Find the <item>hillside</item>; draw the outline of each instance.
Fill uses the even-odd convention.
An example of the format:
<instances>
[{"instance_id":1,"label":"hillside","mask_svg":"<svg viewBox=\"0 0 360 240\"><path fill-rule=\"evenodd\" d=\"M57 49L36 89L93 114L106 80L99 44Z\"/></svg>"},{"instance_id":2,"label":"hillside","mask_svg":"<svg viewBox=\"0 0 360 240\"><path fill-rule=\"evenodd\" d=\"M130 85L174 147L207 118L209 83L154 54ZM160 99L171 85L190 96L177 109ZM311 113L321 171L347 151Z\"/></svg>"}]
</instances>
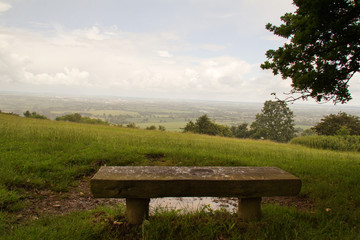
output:
<instances>
[{"instance_id":1,"label":"hillside","mask_svg":"<svg viewBox=\"0 0 360 240\"><path fill-rule=\"evenodd\" d=\"M81 239L136 239L145 234L148 239L319 239L355 239L360 237L360 230L358 226L360 211L360 153L352 152L341 152L312 149L296 145L274 143L269 141L257 141L170 132L152 131L106 126L81 124L24 118L0 113L0 211L0 239ZM248 224L237 220L236 216L230 213L205 209L197 213L182 215L169 211L157 212L143 229L127 226L122 207L100 207L90 211L81 211L54 217L51 213L30 218L19 218L19 213L35 198L44 198L42 192L47 191L62 194L90 177L100 166L105 165L166 165L189 166L277 166L299 177L303 183L302 191L298 198L312 203L304 209L296 205L296 201L288 206L282 206L277 201L263 205L264 216L261 222Z\"/></svg>"}]
</instances>

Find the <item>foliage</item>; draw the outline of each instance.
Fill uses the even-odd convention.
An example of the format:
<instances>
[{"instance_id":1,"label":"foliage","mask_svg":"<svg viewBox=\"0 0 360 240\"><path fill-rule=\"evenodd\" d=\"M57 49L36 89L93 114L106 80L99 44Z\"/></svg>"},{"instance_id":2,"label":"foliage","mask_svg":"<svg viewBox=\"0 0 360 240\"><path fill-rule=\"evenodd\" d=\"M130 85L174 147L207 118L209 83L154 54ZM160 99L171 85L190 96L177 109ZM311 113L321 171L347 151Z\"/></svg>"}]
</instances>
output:
<instances>
[{"instance_id":1,"label":"foliage","mask_svg":"<svg viewBox=\"0 0 360 240\"><path fill-rule=\"evenodd\" d=\"M266 101L262 110L261 109L261 113L256 115L256 119L251 125L251 129L252 137L256 139L262 138L276 141L281 142L287 142L295 136L294 122L293 117L293 113L284 101Z\"/></svg>"},{"instance_id":2,"label":"foliage","mask_svg":"<svg viewBox=\"0 0 360 240\"><path fill-rule=\"evenodd\" d=\"M138 128L135 123L130 123L125 126L128 128Z\"/></svg>"},{"instance_id":3,"label":"foliage","mask_svg":"<svg viewBox=\"0 0 360 240\"><path fill-rule=\"evenodd\" d=\"M166 130L165 126L161 125L159 125L158 128L158 130L162 131L166 131Z\"/></svg>"},{"instance_id":4,"label":"foliage","mask_svg":"<svg viewBox=\"0 0 360 240\"><path fill-rule=\"evenodd\" d=\"M196 131L195 127L195 123L194 125L193 121L189 121L186 125L184 129L183 128L183 132L194 132Z\"/></svg>"},{"instance_id":5,"label":"foliage","mask_svg":"<svg viewBox=\"0 0 360 240\"><path fill-rule=\"evenodd\" d=\"M191 132L195 133L211 135L216 136L214 135L221 136L231 137L233 136L231 131L229 127L223 125L217 124L213 121L211 121L209 117L206 114L201 116L197 119L195 123L191 121L188 122L183 131L186 132Z\"/></svg>"},{"instance_id":6,"label":"foliage","mask_svg":"<svg viewBox=\"0 0 360 240\"><path fill-rule=\"evenodd\" d=\"M348 83L354 74L360 70L360 46L359 42L360 36L360 4L359 0L294 0L294 4L298 9L293 13L287 13L280 19L285 23L279 26L275 26L270 23L266 24L267 29L277 35L291 40L276 50L267 50L266 55L269 60L260 66L264 69L271 69L275 75L280 73L284 79L291 78L293 89L291 93L301 93L301 98L306 99L309 97L316 99L316 101L326 101L333 100L335 104L339 102L344 103L351 100L351 95L348 90Z\"/></svg>"},{"instance_id":7,"label":"foliage","mask_svg":"<svg viewBox=\"0 0 360 240\"><path fill-rule=\"evenodd\" d=\"M233 126L230 128L234 137L239 138L249 138L251 134L251 133L248 129L248 124L246 123L242 123L244 124L241 124L237 126Z\"/></svg>"},{"instance_id":8,"label":"foliage","mask_svg":"<svg viewBox=\"0 0 360 240\"><path fill-rule=\"evenodd\" d=\"M317 134L322 135L360 135L360 121L359 117L353 115L347 114L344 112L340 112L337 114L331 114L326 116L317 124L312 128Z\"/></svg>"},{"instance_id":9,"label":"foliage","mask_svg":"<svg viewBox=\"0 0 360 240\"><path fill-rule=\"evenodd\" d=\"M316 132L311 128L304 130L301 134L301 136L311 136L316 134Z\"/></svg>"},{"instance_id":10,"label":"foliage","mask_svg":"<svg viewBox=\"0 0 360 240\"><path fill-rule=\"evenodd\" d=\"M297 137L295 138L290 141L291 144L295 144L302 145L313 148L324 149L344 151L356 151L360 152L360 136L351 136L347 135L341 136L342 135L334 136L323 136L313 135L315 136L311 136Z\"/></svg>"},{"instance_id":11,"label":"foliage","mask_svg":"<svg viewBox=\"0 0 360 240\"><path fill-rule=\"evenodd\" d=\"M95 119L88 117L82 117L79 113L75 113L73 114L69 114L59 117L58 117L54 120L61 121L65 121L81 123L93 124L108 125L109 125L109 123L104 121L100 119Z\"/></svg>"},{"instance_id":12,"label":"foliage","mask_svg":"<svg viewBox=\"0 0 360 240\"><path fill-rule=\"evenodd\" d=\"M48 119L46 116L38 114L35 112L30 113L30 112L28 109L27 111L23 113L24 116L28 118L32 118L43 119Z\"/></svg>"},{"instance_id":13,"label":"foliage","mask_svg":"<svg viewBox=\"0 0 360 240\"><path fill-rule=\"evenodd\" d=\"M146 130L156 130L157 129L155 125L151 125L150 127L146 127Z\"/></svg>"}]
</instances>

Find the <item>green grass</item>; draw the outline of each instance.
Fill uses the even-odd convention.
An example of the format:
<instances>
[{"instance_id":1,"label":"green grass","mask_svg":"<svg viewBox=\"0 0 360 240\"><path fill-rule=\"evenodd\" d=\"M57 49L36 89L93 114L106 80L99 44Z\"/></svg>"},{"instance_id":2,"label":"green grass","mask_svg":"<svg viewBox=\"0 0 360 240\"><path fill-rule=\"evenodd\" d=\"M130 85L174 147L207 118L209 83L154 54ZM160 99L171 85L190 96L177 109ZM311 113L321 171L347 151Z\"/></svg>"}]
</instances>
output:
<instances>
[{"instance_id":1,"label":"green grass","mask_svg":"<svg viewBox=\"0 0 360 240\"><path fill-rule=\"evenodd\" d=\"M360 205L360 153L311 149L303 146L265 141L246 140L169 132L154 131L32 119L0 114L0 239L39 239L40 234L46 239L122 239L136 239L144 236L148 239L359 239ZM51 189L57 191L65 191L76 184L76 180L95 172L103 164L112 165L159 165L196 166L277 166L299 177L303 183L301 194L315 203L315 209L303 212L295 209L268 204L263 206L264 217L260 222L244 223L229 213L203 210L192 214L180 215L173 211L156 213L143 229L127 226L116 230L113 222L118 218L123 218L122 210L112 209L78 212L63 216L49 216L17 225L16 220L17 211L23 207L24 201L34 189ZM146 156L150 154L160 154L164 156L164 161L159 162ZM97 221L96 211L105 211L106 220Z\"/></svg>"}]
</instances>

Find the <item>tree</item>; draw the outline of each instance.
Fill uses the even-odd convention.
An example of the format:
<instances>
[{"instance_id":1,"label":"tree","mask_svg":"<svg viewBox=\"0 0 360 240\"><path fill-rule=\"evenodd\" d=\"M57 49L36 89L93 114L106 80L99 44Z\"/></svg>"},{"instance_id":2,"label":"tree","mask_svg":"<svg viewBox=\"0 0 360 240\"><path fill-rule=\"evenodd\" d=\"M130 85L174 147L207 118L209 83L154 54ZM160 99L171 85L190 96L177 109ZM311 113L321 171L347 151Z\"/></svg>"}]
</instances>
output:
<instances>
[{"instance_id":1,"label":"tree","mask_svg":"<svg viewBox=\"0 0 360 240\"><path fill-rule=\"evenodd\" d=\"M73 114L68 114L60 117L56 117L55 121L65 121L81 123L94 124L109 125L109 123L100 119L96 119L88 117L82 117L79 113L75 113Z\"/></svg>"},{"instance_id":2,"label":"tree","mask_svg":"<svg viewBox=\"0 0 360 240\"><path fill-rule=\"evenodd\" d=\"M246 138L250 137L250 131L248 129L248 124L246 123L242 123L244 124L241 124L237 126L232 126L231 129L233 135L237 138Z\"/></svg>"},{"instance_id":3,"label":"tree","mask_svg":"<svg viewBox=\"0 0 360 240\"><path fill-rule=\"evenodd\" d=\"M125 126L128 128L138 128L135 123L130 123Z\"/></svg>"},{"instance_id":4,"label":"tree","mask_svg":"<svg viewBox=\"0 0 360 240\"><path fill-rule=\"evenodd\" d=\"M267 29L277 35L291 40L276 50L267 50L266 55L269 61L264 62L261 66L262 69L272 69L274 75L281 73L283 79L292 78L292 89L290 94L301 93L300 97L291 97L291 100L312 98L319 102L332 100L335 103L345 103L351 100L351 95L348 89L348 82L360 68L360 46L359 42L360 36L360 0L293 0L294 4L298 9L293 13L287 13L280 19L285 23L279 26L275 26L270 23L266 24Z\"/></svg>"},{"instance_id":5,"label":"tree","mask_svg":"<svg viewBox=\"0 0 360 240\"><path fill-rule=\"evenodd\" d=\"M162 131L166 131L166 130L165 126L161 125L159 125L158 128L158 130Z\"/></svg>"},{"instance_id":6,"label":"tree","mask_svg":"<svg viewBox=\"0 0 360 240\"><path fill-rule=\"evenodd\" d=\"M186 125L184 129L183 128L183 132L195 132L195 124L190 120Z\"/></svg>"},{"instance_id":7,"label":"tree","mask_svg":"<svg viewBox=\"0 0 360 240\"><path fill-rule=\"evenodd\" d=\"M359 117L353 115L347 114L343 112L339 112L338 114L331 114L327 116L326 116L317 124L312 128L317 134L322 135L360 135L360 121Z\"/></svg>"},{"instance_id":8,"label":"tree","mask_svg":"<svg viewBox=\"0 0 360 240\"><path fill-rule=\"evenodd\" d=\"M31 116L31 114L29 110L28 110L22 114L27 118L30 118Z\"/></svg>"},{"instance_id":9,"label":"tree","mask_svg":"<svg viewBox=\"0 0 360 240\"><path fill-rule=\"evenodd\" d=\"M156 126L154 125L149 126L151 127L147 127L144 129L149 130L156 130Z\"/></svg>"},{"instance_id":10,"label":"tree","mask_svg":"<svg viewBox=\"0 0 360 240\"><path fill-rule=\"evenodd\" d=\"M79 113L76 113L72 114L68 114L60 117L56 117L56 119L54 120L60 121L64 121L77 122L81 122L82 117Z\"/></svg>"},{"instance_id":11,"label":"tree","mask_svg":"<svg viewBox=\"0 0 360 240\"><path fill-rule=\"evenodd\" d=\"M35 112L30 113L30 112L28 109L27 111L22 114L27 118L31 118L42 119L48 119L46 116L39 114Z\"/></svg>"},{"instance_id":12,"label":"tree","mask_svg":"<svg viewBox=\"0 0 360 240\"><path fill-rule=\"evenodd\" d=\"M215 136L216 135L221 136L232 137L233 136L231 131L229 127L223 125L217 124L211 120L210 119L206 114L204 114L197 119L195 123L191 121L188 122L183 131L186 132L191 132L195 133L211 135Z\"/></svg>"},{"instance_id":13,"label":"tree","mask_svg":"<svg viewBox=\"0 0 360 240\"><path fill-rule=\"evenodd\" d=\"M295 136L294 122L293 117L293 112L288 108L287 104L283 101L266 101L262 110L261 109L261 113L256 115L256 119L251 125L252 137L257 139L262 138L276 141L281 142L287 142Z\"/></svg>"}]
</instances>

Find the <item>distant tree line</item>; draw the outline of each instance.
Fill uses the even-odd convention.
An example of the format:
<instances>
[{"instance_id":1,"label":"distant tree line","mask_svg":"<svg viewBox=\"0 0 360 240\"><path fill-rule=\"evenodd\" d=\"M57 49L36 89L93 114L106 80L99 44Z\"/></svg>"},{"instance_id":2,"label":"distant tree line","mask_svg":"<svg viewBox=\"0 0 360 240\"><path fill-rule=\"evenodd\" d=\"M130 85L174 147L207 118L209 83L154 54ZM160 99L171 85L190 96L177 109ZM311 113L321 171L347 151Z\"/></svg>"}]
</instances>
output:
<instances>
[{"instance_id":1,"label":"distant tree line","mask_svg":"<svg viewBox=\"0 0 360 240\"><path fill-rule=\"evenodd\" d=\"M207 116L206 114L199 117L195 122L191 121L188 122L182 132L191 132L201 134L214 135L228 137L262 139L266 139L281 142L287 142L294 138L296 133L294 126L293 113L284 101L266 101L263 108L260 113L256 115L256 119L250 126L246 123L230 127L216 123ZM360 136L360 118L340 111L338 114L331 114L325 117L317 124L313 127L304 131L301 136L321 135L330 136L347 136L351 135Z\"/></svg>"},{"instance_id":2,"label":"distant tree line","mask_svg":"<svg viewBox=\"0 0 360 240\"><path fill-rule=\"evenodd\" d=\"M199 117L195 122L189 121L183 130L185 132L190 132L202 134L223 136L228 137L263 139L267 139L280 142L287 142L295 136L295 132L293 116L293 112L288 107L286 103L282 101L266 101L262 110L259 114L256 115L256 119L249 127L246 122L237 126L228 127L228 126L218 124L211 120L206 114Z\"/></svg>"},{"instance_id":3,"label":"distant tree line","mask_svg":"<svg viewBox=\"0 0 360 240\"><path fill-rule=\"evenodd\" d=\"M4 114L9 115L19 116L18 114L11 112L6 113L8 112L2 112L4 111L0 110L0 114Z\"/></svg>"},{"instance_id":4,"label":"distant tree line","mask_svg":"<svg viewBox=\"0 0 360 240\"><path fill-rule=\"evenodd\" d=\"M79 113L75 113L73 114L68 114L60 117L56 117L55 121L65 121L82 123L93 124L109 125L109 123L100 119L95 119L88 117L82 117Z\"/></svg>"},{"instance_id":5,"label":"distant tree line","mask_svg":"<svg viewBox=\"0 0 360 240\"><path fill-rule=\"evenodd\" d=\"M359 117L344 113L345 112L340 112L337 114L331 114L327 116L326 116L316 125L311 129L319 135L326 135L330 136L339 135L360 135L360 121Z\"/></svg>"},{"instance_id":6,"label":"distant tree line","mask_svg":"<svg viewBox=\"0 0 360 240\"><path fill-rule=\"evenodd\" d=\"M27 118L31 118L42 119L48 119L46 116L39 114L35 112L30 113L30 112L28 109L27 111L22 114Z\"/></svg>"},{"instance_id":7,"label":"distant tree line","mask_svg":"<svg viewBox=\"0 0 360 240\"><path fill-rule=\"evenodd\" d=\"M355 151L360 152L360 121L359 117L347 114L343 112L339 112L338 114L331 114L325 117L317 124L312 128L307 130L312 131L312 136L307 135L299 137L292 139L290 143L302 145L313 148L326 149L342 151Z\"/></svg>"},{"instance_id":8,"label":"distant tree line","mask_svg":"<svg viewBox=\"0 0 360 240\"><path fill-rule=\"evenodd\" d=\"M158 128L154 125L151 125L151 126L144 128L147 130L155 130L166 131L166 130L165 126L159 125Z\"/></svg>"}]
</instances>

